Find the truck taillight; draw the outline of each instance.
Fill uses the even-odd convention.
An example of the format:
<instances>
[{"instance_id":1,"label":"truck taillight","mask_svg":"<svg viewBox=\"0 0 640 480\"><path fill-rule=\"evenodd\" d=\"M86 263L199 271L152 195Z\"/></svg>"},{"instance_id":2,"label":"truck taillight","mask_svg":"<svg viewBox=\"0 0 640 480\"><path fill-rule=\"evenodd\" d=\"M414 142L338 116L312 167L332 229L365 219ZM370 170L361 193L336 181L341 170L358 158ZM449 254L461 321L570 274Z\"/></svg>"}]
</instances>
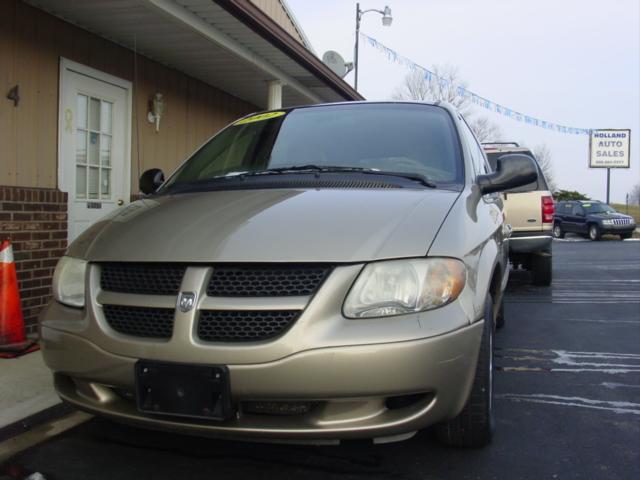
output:
<instances>
[{"instance_id":1,"label":"truck taillight","mask_svg":"<svg viewBox=\"0 0 640 480\"><path fill-rule=\"evenodd\" d=\"M549 196L543 196L541 199L542 223L553 223L554 209L554 204L553 197Z\"/></svg>"}]
</instances>

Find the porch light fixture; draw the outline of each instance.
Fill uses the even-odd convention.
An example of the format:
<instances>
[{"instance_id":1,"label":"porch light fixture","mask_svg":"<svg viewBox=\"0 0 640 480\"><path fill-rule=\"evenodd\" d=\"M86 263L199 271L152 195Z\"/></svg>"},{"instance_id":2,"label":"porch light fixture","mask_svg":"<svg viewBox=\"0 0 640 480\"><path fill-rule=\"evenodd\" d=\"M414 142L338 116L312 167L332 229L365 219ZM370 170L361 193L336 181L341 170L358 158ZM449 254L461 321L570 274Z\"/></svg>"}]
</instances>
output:
<instances>
[{"instance_id":1,"label":"porch light fixture","mask_svg":"<svg viewBox=\"0 0 640 480\"><path fill-rule=\"evenodd\" d=\"M153 98L150 102L150 110L147 117L149 123L155 123L155 129L157 133L159 131L160 121L165 111L166 107L165 102L161 93L156 93Z\"/></svg>"}]
</instances>

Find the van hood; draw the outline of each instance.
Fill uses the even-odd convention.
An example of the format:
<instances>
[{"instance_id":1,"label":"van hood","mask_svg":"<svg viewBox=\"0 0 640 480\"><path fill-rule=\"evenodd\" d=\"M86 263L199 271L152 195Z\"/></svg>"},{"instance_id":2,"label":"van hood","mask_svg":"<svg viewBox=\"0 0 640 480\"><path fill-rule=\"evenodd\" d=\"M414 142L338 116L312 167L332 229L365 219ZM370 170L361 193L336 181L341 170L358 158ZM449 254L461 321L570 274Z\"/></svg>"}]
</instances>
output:
<instances>
[{"instance_id":1,"label":"van hood","mask_svg":"<svg viewBox=\"0 0 640 480\"><path fill-rule=\"evenodd\" d=\"M390 258L424 256L459 193L445 190L419 190L399 189L377 190L339 190L261 189L205 192L152 197L134 202L96 223L71 244L67 254L92 261L168 262L357 262Z\"/></svg>"}]
</instances>

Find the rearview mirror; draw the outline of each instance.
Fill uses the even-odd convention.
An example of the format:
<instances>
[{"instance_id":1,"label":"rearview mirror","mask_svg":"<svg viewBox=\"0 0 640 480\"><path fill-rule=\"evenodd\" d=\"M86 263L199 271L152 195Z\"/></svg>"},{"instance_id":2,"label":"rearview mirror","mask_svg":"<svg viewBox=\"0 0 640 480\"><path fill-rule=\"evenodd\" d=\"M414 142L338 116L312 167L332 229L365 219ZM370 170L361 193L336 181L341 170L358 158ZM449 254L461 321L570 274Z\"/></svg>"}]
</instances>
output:
<instances>
[{"instance_id":1,"label":"rearview mirror","mask_svg":"<svg viewBox=\"0 0 640 480\"><path fill-rule=\"evenodd\" d=\"M146 194L150 194L155 192L164 182L165 179L163 171L160 169L154 168L145 171L141 176L139 180L139 188L142 193Z\"/></svg>"},{"instance_id":2,"label":"rearview mirror","mask_svg":"<svg viewBox=\"0 0 640 480\"><path fill-rule=\"evenodd\" d=\"M482 194L486 194L496 192L508 190L531 183L537 180L538 176L538 171L535 162L530 156L522 154L505 154L497 159L497 167L495 172L477 177L477 183Z\"/></svg>"}]
</instances>

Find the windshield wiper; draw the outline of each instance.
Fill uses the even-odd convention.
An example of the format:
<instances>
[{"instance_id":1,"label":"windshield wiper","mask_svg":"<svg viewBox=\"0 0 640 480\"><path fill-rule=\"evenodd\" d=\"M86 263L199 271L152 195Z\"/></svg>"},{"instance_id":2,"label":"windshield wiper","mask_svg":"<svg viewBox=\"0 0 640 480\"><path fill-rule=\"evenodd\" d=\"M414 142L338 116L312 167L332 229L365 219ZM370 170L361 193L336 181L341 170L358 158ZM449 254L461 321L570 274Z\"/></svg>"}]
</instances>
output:
<instances>
[{"instance_id":1,"label":"windshield wiper","mask_svg":"<svg viewBox=\"0 0 640 480\"><path fill-rule=\"evenodd\" d=\"M418 182L425 186L429 188L437 188L436 183L424 176L419 174L406 173L402 172L397 172L375 171L364 172L367 173L372 173L376 174L383 175L395 176L404 178Z\"/></svg>"},{"instance_id":2,"label":"windshield wiper","mask_svg":"<svg viewBox=\"0 0 640 480\"><path fill-rule=\"evenodd\" d=\"M418 174L399 172L383 171L375 169L359 167L335 166L321 166L312 164L304 165L284 167L280 167L262 170L247 172L240 174L241 177L259 175L282 174L292 172L302 172L306 171L323 173L342 172L348 172L368 174L394 176L404 178L418 182L430 188L437 188L436 184L428 178Z\"/></svg>"}]
</instances>

